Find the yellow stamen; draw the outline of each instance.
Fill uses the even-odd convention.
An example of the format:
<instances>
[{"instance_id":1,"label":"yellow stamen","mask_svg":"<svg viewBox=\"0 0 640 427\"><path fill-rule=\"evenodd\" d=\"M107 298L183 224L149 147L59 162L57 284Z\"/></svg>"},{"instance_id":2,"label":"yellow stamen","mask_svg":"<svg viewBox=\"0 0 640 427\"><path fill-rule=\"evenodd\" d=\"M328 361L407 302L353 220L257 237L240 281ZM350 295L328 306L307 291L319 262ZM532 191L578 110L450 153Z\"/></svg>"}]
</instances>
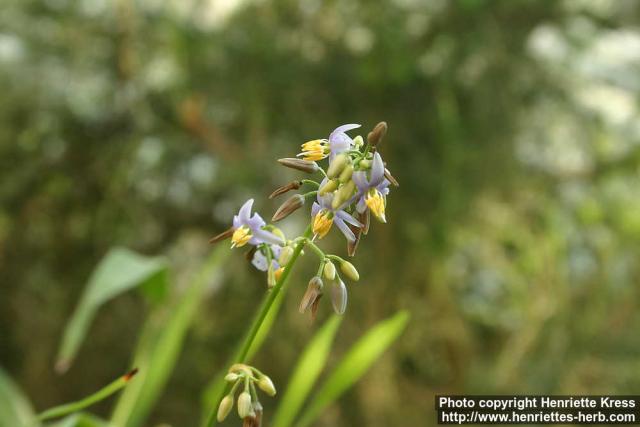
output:
<instances>
[{"instance_id":1,"label":"yellow stamen","mask_svg":"<svg viewBox=\"0 0 640 427\"><path fill-rule=\"evenodd\" d=\"M318 139L316 140L309 141L301 145L303 151L307 151L315 149L321 148L324 142L323 140Z\"/></svg>"},{"instance_id":2,"label":"yellow stamen","mask_svg":"<svg viewBox=\"0 0 640 427\"><path fill-rule=\"evenodd\" d=\"M333 216L331 212L327 211L321 211L316 214L314 219L312 228L314 234L318 235L319 238L323 238L328 232L331 228L333 223Z\"/></svg>"},{"instance_id":3,"label":"yellow stamen","mask_svg":"<svg viewBox=\"0 0 640 427\"><path fill-rule=\"evenodd\" d=\"M243 225L235 230L232 236L232 248L237 247L241 247L247 244L252 237L251 231L248 227Z\"/></svg>"},{"instance_id":4,"label":"yellow stamen","mask_svg":"<svg viewBox=\"0 0 640 427\"><path fill-rule=\"evenodd\" d=\"M280 278L284 270L284 267L279 267L274 273L275 278L276 280L280 280Z\"/></svg>"},{"instance_id":5,"label":"yellow stamen","mask_svg":"<svg viewBox=\"0 0 640 427\"><path fill-rule=\"evenodd\" d=\"M369 192L365 198L365 202L371 211L378 220L384 223L386 223L385 211L386 203L384 198L378 190L374 189Z\"/></svg>"},{"instance_id":6,"label":"yellow stamen","mask_svg":"<svg viewBox=\"0 0 640 427\"><path fill-rule=\"evenodd\" d=\"M327 141L318 139L318 140L309 141L301 145L302 151L298 156L303 156L303 159L309 161L316 161L321 160L327 157L329 153L329 149Z\"/></svg>"}]
</instances>

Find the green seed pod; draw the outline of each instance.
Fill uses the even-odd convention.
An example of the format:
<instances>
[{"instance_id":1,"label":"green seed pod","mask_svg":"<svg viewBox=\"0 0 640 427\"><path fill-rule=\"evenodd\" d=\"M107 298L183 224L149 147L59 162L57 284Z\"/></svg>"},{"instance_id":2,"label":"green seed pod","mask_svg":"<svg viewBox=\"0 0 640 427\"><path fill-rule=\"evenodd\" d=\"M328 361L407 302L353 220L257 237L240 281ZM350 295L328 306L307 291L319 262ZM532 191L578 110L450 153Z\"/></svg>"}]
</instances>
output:
<instances>
[{"instance_id":1,"label":"green seed pod","mask_svg":"<svg viewBox=\"0 0 640 427\"><path fill-rule=\"evenodd\" d=\"M292 247L290 246L285 246L281 251L278 261L278 262L280 266L284 266L288 263L292 256L294 251Z\"/></svg>"},{"instance_id":2,"label":"green seed pod","mask_svg":"<svg viewBox=\"0 0 640 427\"><path fill-rule=\"evenodd\" d=\"M228 415L233 407L234 401L233 395L229 394L222 399L218 408L217 417L218 422L222 422Z\"/></svg>"},{"instance_id":3,"label":"green seed pod","mask_svg":"<svg viewBox=\"0 0 640 427\"><path fill-rule=\"evenodd\" d=\"M354 281L358 281L359 279L359 274L356 268L351 263L347 261L343 261L340 266L341 267L341 271L345 274L345 276Z\"/></svg>"},{"instance_id":4,"label":"green seed pod","mask_svg":"<svg viewBox=\"0 0 640 427\"><path fill-rule=\"evenodd\" d=\"M323 271L324 277L328 280L334 280L336 274L336 270L334 265L331 261L327 261L325 264Z\"/></svg>"},{"instance_id":5,"label":"green seed pod","mask_svg":"<svg viewBox=\"0 0 640 427\"><path fill-rule=\"evenodd\" d=\"M319 188L318 193L321 196L328 193L332 192L338 188L339 182L338 180L328 180L323 186Z\"/></svg>"},{"instance_id":6,"label":"green seed pod","mask_svg":"<svg viewBox=\"0 0 640 427\"><path fill-rule=\"evenodd\" d=\"M344 168L350 161L349 155L343 153L338 155L333 158L329 167L327 170L327 174L328 178L332 179L337 177L341 173Z\"/></svg>"},{"instance_id":7,"label":"green seed pod","mask_svg":"<svg viewBox=\"0 0 640 427\"><path fill-rule=\"evenodd\" d=\"M342 183L346 183L347 182L351 179L354 169L352 165L346 165L339 176L338 180Z\"/></svg>"},{"instance_id":8,"label":"green seed pod","mask_svg":"<svg viewBox=\"0 0 640 427\"><path fill-rule=\"evenodd\" d=\"M253 411L252 405L252 401L250 393L244 390L239 396L238 401L238 405L237 405L239 417L243 419L248 416L250 416Z\"/></svg>"},{"instance_id":9,"label":"green seed pod","mask_svg":"<svg viewBox=\"0 0 640 427\"><path fill-rule=\"evenodd\" d=\"M270 396L274 396L276 394L276 390L274 385L270 378L268 376L264 375L259 379L258 383L258 387L262 390L268 395Z\"/></svg>"}]
</instances>

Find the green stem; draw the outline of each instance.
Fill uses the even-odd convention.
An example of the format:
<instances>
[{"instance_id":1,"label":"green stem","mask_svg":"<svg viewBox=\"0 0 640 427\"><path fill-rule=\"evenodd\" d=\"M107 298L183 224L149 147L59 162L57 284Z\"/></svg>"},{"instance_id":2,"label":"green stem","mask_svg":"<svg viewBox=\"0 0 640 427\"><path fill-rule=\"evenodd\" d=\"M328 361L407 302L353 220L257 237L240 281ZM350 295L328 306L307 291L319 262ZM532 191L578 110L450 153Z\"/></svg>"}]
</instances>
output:
<instances>
[{"instance_id":1,"label":"green stem","mask_svg":"<svg viewBox=\"0 0 640 427\"><path fill-rule=\"evenodd\" d=\"M232 358L232 363L246 363L248 354L264 320L267 316L272 306L278 295L286 283L290 273L302 250L308 238L312 235L311 225L309 225L302 236L306 239L298 242L295 247L291 258L285 267L279 279L263 301L257 314L243 341ZM217 408L223 398L228 392L230 386L227 384L221 391L216 398L204 425L206 427L214 427L217 422L216 416L217 412Z\"/></svg>"},{"instance_id":2,"label":"green stem","mask_svg":"<svg viewBox=\"0 0 640 427\"><path fill-rule=\"evenodd\" d=\"M38 416L38 420L42 421L63 416L83 409L108 397L125 387L131 378L137 373L137 369L135 369L130 372L122 376L93 394L85 398L78 401L65 404L45 410L40 414Z\"/></svg>"}]
</instances>

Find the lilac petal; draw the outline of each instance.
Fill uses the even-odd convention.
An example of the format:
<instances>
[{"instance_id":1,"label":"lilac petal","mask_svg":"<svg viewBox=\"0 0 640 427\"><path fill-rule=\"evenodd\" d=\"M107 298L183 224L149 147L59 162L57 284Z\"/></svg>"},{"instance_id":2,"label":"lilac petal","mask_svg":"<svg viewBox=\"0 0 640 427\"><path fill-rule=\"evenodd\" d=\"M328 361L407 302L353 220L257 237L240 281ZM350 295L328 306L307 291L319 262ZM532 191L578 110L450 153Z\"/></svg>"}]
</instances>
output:
<instances>
[{"instance_id":1,"label":"lilac petal","mask_svg":"<svg viewBox=\"0 0 640 427\"><path fill-rule=\"evenodd\" d=\"M357 227L363 227L363 224L362 224L352 216L346 212L342 210L336 212L336 217L337 217L346 222Z\"/></svg>"},{"instance_id":2,"label":"lilac petal","mask_svg":"<svg viewBox=\"0 0 640 427\"><path fill-rule=\"evenodd\" d=\"M334 134L343 133L347 132L347 131L361 127L361 125L359 124L347 124L337 127L330 135L330 139Z\"/></svg>"},{"instance_id":3,"label":"lilac petal","mask_svg":"<svg viewBox=\"0 0 640 427\"><path fill-rule=\"evenodd\" d=\"M317 200L320 206L321 207L325 209L331 209L331 203L333 199L334 195L333 193L329 193L321 196L318 195Z\"/></svg>"},{"instance_id":4,"label":"lilac petal","mask_svg":"<svg viewBox=\"0 0 640 427\"><path fill-rule=\"evenodd\" d=\"M254 200L255 199L248 199L243 205L240 209L237 216L242 224L246 224L249 221L252 207Z\"/></svg>"},{"instance_id":5,"label":"lilac petal","mask_svg":"<svg viewBox=\"0 0 640 427\"><path fill-rule=\"evenodd\" d=\"M334 223L339 229L347 239L348 241L353 242L357 239L356 238L355 236L343 219L338 216L337 216L335 217L334 218Z\"/></svg>"},{"instance_id":6,"label":"lilac petal","mask_svg":"<svg viewBox=\"0 0 640 427\"><path fill-rule=\"evenodd\" d=\"M259 229L265 225L267 224L265 222L259 214L255 213L254 213L253 217L246 221L245 224L246 225L254 231L257 229Z\"/></svg>"},{"instance_id":7,"label":"lilac petal","mask_svg":"<svg viewBox=\"0 0 640 427\"><path fill-rule=\"evenodd\" d=\"M238 216L239 215L234 215L233 220L233 228L236 229L242 226L243 224Z\"/></svg>"},{"instance_id":8,"label":"lilac petal","mask_svg":"<svg viewBox=\"0 0 640 427\"><path fill-rule=\"evenodd\" d=\"M367 207L364 196L362 196L358 201L357 206L356 204L356 209L359 213L363 213L366 211Z\"/></svg>"},{"instance_id":9,"label":"lilac petal","mask_svg":"<svg viewBox=\"0 0 640 427\"><path fill-rule=\"evenodd\" d=\"M262 252L261 250L256 250L256 251L251 262L258 270L262 271L266 271L267 269L267 262L268 262L266 257Z\"/></svg>"},{"instance_id":10,"label":"lilac petal","mask_svg":"<svg viewBox=\"0 0 640 427\"><path fill-rule=\"evenodd\" d=\"M337 134L331 136L330 142L330 146L331 154L335 155L345 151L352 147L353 141L348 135L344 134Z\"/></svg>"},{"instance_id":11,"label":"lilac petal","mask_svg":"<svg viewBox=\"0 0 640 427\"><path fill-rule=\"evenodd\" d=\"M262 229L253 230L254 237L263 242L271 244L279 245L284 244L284 241L279 237L272 233Z\"/></svg>"},{"instance_id":12,"label":"lilac petal","mask_svg":"<svg viewBox=\"0 0 640 427\"><path fill-rule=\"evenodd\" d=\"M320 211L321 207L317 202L314 202L312 206L311 213L312 217L315 217L319 211Z\"/></svg>"},{"instance_id":13,"label":"lilac petal","mask_svg":"<svg viewBox=\"0 0 640 427\"><path fill-rule=\"evenodd\" d=\"M384 178L384 164L380 155L377 151L374 155L373 160L371 171L371 175L370 184L371 186L375 186L379 184Z\"/></svg>"},{"instance_id":14,"label":"lilac petal","mask_svg":"<svg viewBox=\"0 0 640 427\"><path fill-rule=\"evenodd\" d=\"M356 186L359 190L364 191L369 188L368 180L367 180L365 171L357 171L352 174L352 179Z\"/></svg>"}]
</instances>

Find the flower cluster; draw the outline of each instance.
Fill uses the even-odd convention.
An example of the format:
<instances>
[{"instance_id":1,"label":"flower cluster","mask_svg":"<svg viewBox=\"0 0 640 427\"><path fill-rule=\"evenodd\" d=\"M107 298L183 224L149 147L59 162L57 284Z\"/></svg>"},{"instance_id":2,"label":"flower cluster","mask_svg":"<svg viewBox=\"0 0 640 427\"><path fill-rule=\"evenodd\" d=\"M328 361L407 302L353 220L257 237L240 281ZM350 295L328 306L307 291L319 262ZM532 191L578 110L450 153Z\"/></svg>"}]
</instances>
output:
<instances>
[{"instance_id":1,"label":"flower cluster","mask_svg":"<svg viewBox=\"0 0 640 427\"><path fill-rule=\"evenodd\" d=\"M233 408L234 404L236 392L241 385L244 389L239 395L237 401L237 408L238 414L246 426L261 426L262 407L258 399L256 385L269 396L275 396L276 390L270 378L255 368L251 366L243 364L233 364L225 377L225 381L232 385L230 391L221 401L218 407L217 415L217 419L220 423L227 417Z\"/></svg>"}]
</instances>

